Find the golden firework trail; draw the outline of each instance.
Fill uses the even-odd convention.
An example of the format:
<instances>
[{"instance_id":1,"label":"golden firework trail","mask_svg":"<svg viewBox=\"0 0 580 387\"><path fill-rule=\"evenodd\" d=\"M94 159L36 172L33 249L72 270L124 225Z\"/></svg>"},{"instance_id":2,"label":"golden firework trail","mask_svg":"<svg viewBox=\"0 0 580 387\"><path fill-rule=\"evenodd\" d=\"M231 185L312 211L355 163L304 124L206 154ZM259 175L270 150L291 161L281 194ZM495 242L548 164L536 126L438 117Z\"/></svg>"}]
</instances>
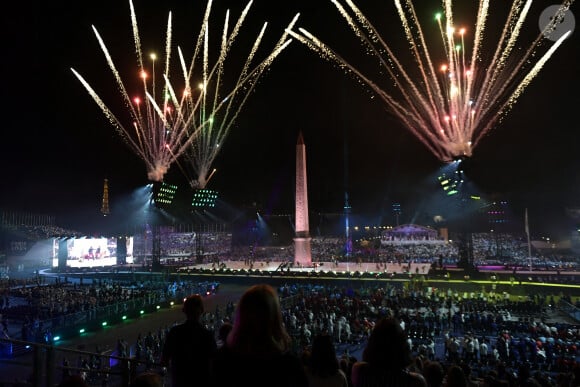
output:
<instances>
[{"instance_id":1,"label":"golden firework trail","mask_svg":"<svg viewBox=\"0 0 580 387\"><path fill-rule=\"evenodd\" d=\"M443 11L435 16L444 51L445 63L436 66L412 0L393 0L411 53L413 65L409 67L409 61L401 59L352 0L330 0L356 36L362 43L365 54L371 55L379 64L379 72L388 76L388 83L364 73L333 49L302 27L289 34L325 59L336 64L348 74L353 76L366 85L383 101L387 109L393 114L441 161L446 162L462 157L469 157L479 142L513 106L526 88L572 31L567 31L541 55L540 49L547 41L546 37L561 22L573 1L564 1L546 26L533 41L519 49L515 49L522 35L521 31L533 1L514 0L498 39L485 39L490 4L490 0L480 0L471 42L466 44L468 30L455 25L452 0L442 0ZM490 47L493 52L489 60L483 59L482 51ZM390 87L380 87L387 83Z\"/></svg>"},{"instance_id":2,"label":"golden firework trail","mask_svg":"<svg viewBox=\"0 0 580 387\"><path fill-rule=\"evenodd\" d=\"M92 27L131 119L130 124L124 123L105 103L94 89L75 69L70 68L126 143L146 164L148 180L161 182L174 161L185 171L179 160L182 156L189 163L195 174L189 183L196 188L204 188L213 173L211 166L238 115L258 81L274 60L291 42L288 31L294 27L299 15L295 16L271 51L262 59L255 59L268 23L263 25L233 84L224 81L228 54L238 36L253 2L248 2L231 30L229 26L230 12L226 12L217 58L213 64L210 59L213 53L210 49L210 29L209 25L213 0L208 0L199 34L195 43L192 59L187 62L181 48L177 47L179 66L178 76L172 77L171 65L174 48L172 40L172 13L169 13L166 33L165 54L161 85L157 84L156 66L157 56L152 54L147 61L143 52L136 13L132 0L129 0L132 30L141 86L140 92L133 96L129 92L105 43L96 28Z\"/></svg>"}]
</instances>

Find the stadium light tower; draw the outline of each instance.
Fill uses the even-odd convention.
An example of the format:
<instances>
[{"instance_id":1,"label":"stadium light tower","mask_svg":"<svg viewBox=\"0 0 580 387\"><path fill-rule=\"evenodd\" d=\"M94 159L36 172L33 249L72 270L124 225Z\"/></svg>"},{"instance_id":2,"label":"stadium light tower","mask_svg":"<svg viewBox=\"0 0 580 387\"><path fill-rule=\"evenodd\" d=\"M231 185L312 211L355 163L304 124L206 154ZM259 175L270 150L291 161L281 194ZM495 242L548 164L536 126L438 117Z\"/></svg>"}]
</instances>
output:
<instances>
[{"instance_id":1,"label":"stadium light tower","mask_svg":"<svg viewBox=\"0 0 580 387\"><path fill-rule=\"evenodd\" d=\"M197 189L194 193L192 199L191 205L192 209L201 209L211 207L215 207L216 201L218 197L218 192L213 190L207 189Z\"/></svg>"},{"instance_id":2,"label":"stadium light tower","mask_svg":"<svg viewBox=\"0 0 580 387\"><path fill-rule=\"evenodd\" d=\"M156 207L161 208L166 208L172 205L178 188L176 185L173 185L162 182L160 185L156 184L154 191L153 200Z\"/></svg>"}]
</instances>

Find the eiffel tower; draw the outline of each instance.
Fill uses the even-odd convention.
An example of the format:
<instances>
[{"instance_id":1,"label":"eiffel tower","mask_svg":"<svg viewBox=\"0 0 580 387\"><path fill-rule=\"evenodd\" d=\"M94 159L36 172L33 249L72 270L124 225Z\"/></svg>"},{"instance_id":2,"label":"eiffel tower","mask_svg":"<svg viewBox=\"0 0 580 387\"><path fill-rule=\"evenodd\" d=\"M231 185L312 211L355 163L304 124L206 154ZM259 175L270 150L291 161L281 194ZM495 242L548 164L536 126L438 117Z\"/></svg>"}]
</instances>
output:
<instances>
[{"instance_id":1,"label":"eiffel tower","mask_svg":"<svg viewBox=\"0 0 580 387\"><path fill-rule=\"evenodd\" d=\"M104 217L110 214L109 205L108 179L104 179L103 193L101 210L100 210Z\"/></svg>"}]
</instances>

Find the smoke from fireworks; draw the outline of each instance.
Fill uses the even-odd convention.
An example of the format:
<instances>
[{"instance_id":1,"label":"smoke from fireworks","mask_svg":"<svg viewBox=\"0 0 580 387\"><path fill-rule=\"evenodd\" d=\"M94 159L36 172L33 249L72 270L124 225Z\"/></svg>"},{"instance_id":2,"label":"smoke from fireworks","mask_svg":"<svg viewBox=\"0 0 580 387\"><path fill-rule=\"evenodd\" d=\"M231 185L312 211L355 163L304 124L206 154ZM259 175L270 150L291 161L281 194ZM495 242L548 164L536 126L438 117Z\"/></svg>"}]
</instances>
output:
<instances>
[{"instance_id":1,"label":"smoke from fireworks","mask_svg":"<svg viewBox=\"0 0 580 387\"><path fill-rule=\"evenodd\" d=\"M93 29L132 120L131 125L124 125L89 84L75 69L71 69L127 144L146 164L148 179L152 181L162 181L172 163L176 162L185 174L186 172L179 161L181 155L189 162L196 176L189 183L196 188L204 188L213 174L210 170L224 140L247 99L260 78L277 56L289 45L288 32L284 32L272 50L260 61L255 60L268 23L263 25L233 84L226 85L224 73L229 52L249 12L252 1L247 4L230 31L229 9L226 13L216 63L210 63L210 32L209 23L213 0L208 1L191 61L186 63L182 49L177 47L180 74L179 83L172 81L170 67L174 48L172 44L172 13L168 17L165 48L165 59L161 86L156 83L156 55L152 54L148 68L143 53L135 9L131 0L129 1L134 42L138 63L138 73L141 80L142 89L139 95L131 97L103 40L93 25ZM299 18L297 14L285 30L290 30Z\"/></svg>"},{"instance_id":2,"label":"smoke from fireworks","mask_svg":"<svg viewBox=\"0 0 580 387\"><path fill-rule=\"evenodd\" d=\"M346 6L338 0L331 0L350 28L361 41L367 54L371 55L379 64L379 72L388 74L388 82L393 86L388 90L379 86L381 79L374 79L360 71L319 39L303 28L290 34L325 59L335 63L346 72L361 80L378 95L390 111L441 161L447 162L459 157L470 156L478 143L510 109L555 51L572 32L567 30L544 54L539 54L539 48L546 42L549 35L563 19L572 1L565 1L536 38L523 49L516 49L521 30L530 8L532 1L514 0L498 40L487 41L485 37L489 10L489 0L480 0L474 32L455 27L452 0L443 0L443 12L434 17L443 43L445 64L436 65L428 46L424 33L411 0L394 1L416 68L412 69L396 55L372 24L351 0L345 0ZM490 48L494 53L487 62L483 60L482 50ZM473 34L471 44L466 44L468 32Z\"/></svg>"}]
</instances>

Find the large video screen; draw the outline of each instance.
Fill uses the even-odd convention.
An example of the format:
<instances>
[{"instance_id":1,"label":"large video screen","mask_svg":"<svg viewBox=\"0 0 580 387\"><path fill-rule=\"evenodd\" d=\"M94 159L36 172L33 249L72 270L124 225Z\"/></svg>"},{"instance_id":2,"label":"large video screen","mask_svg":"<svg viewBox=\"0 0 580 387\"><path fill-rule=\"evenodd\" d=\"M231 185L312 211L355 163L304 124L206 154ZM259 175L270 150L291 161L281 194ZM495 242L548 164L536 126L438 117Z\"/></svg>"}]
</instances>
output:
<instances>
[{"instance_id":1,"label":"large video screen","mask_svg":"<svg viewBox=\"0 0 580 387\"><path fill-rule=\"evenodd\" d=\"M116 265L118 262L118 253L126 254L125 263L133 263L133 237L123 239L119 239L126 242L126 247L120 249L117 245L118 238L74 238L66 240L66 247L67 267L76 267L80 268L85 267L108 266ZM58 256L62 253L58 252L62 245L59 241L55 240L53 266L58 266Z\"/></svg>"}]
</instances>

